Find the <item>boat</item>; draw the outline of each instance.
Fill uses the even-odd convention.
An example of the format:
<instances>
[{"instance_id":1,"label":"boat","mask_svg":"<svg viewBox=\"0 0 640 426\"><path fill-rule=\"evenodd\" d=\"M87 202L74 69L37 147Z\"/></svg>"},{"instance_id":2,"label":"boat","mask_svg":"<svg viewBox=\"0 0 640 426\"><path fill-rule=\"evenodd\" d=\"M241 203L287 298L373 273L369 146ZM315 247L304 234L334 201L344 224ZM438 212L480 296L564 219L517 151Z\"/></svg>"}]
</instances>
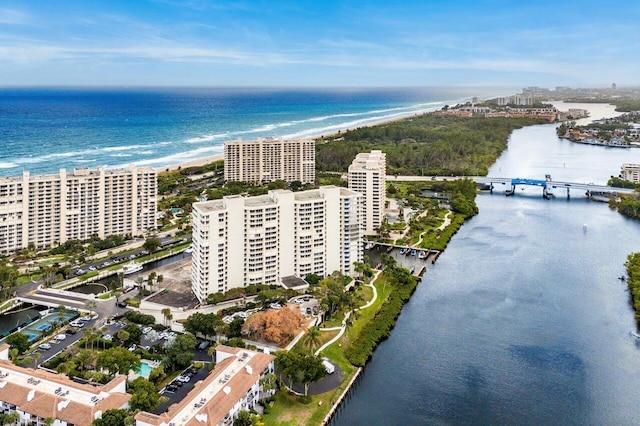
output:
<instances>
[{"instance_id":1,"label":"boat","mask_svg":"<svg viewBox=\"0 0 640 426\"><path fill-rule=\"evenodd\" d=\"M633 331L632 332L631 330L629 334L634 337L638 339L640 339L640 334L637 333Z\"/></svg>"},{"instance_id":2,"label":"boat","mask_svg":"<svg viewBox=\"0 0 640 426\"><path fill-rule=\"evenodd\" d=\"M418 258L421 259L426 259L427 255L427 252L423 250L418 254Z\"/></svg>"},{"instance_id":3,"label":"boat","mask_svg":"<svg viewBox=\"0 0 640 426\"><path fill-rule=\"evenodd\" d=\"M626 280L626 277L623 275L622 275L618 277L619 280L624 281Z\"/></svg>"},{"instance_id":4,"label":"boat","mask_svg":"<svg viewBox=\"0 0 640 426\"><path fill-rule=\"evenodd\" d=\"M403 247L402 249L401 247L400 254L401 255L405 255L408 251L409 249L407 247Z\"/></svg>"},{"instance_id":5,"label":"boat","mask_svg":"<svg viewBox=\"0 0 640 426\"><path fill-rule=\"evenodd\" d=\"M140 264L138 264L133 261L131 261L131 262L125 265L123 265L123 271L124 275L129 275L143 270L143 266Z\"/></svg>"},{"instance_id":6,"label":"boat","mask_svg":"<svg viewBox=\"0 0 640 426\"><path fill-rule=\"evenodd\" d=\"M417 252L416 249L411 249L410 255L413 256L415 256Z\"/></svg>"}]
</instances>

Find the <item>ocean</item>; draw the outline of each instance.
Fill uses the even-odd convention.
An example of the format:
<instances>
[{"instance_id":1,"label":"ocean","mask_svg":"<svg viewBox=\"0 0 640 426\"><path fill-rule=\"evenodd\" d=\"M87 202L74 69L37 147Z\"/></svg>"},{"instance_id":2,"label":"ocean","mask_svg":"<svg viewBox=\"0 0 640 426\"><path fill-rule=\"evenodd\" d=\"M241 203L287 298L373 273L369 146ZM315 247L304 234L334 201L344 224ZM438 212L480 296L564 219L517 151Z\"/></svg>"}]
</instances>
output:
<instances>
[{"instance_id":1,"label":"ocean","mask_svg":"<svg viewBox=\"0 0 640 426\"><path fill-rule=\"evenodd\" d=\"M279 137L294 138L321 135L438 109L445 105L470 100L472 96L490 97L513 93L514 88L465 88L294 89L258 88L127 88L110 89L80 88L0 88L0 176L20 175L26 170L32 173L56 173L60 168L89 167L119 167L134 163L139 166L163 167L222 153L225 141L239 139L250 140L260 137Z\"/></svg>"}]
</instances>

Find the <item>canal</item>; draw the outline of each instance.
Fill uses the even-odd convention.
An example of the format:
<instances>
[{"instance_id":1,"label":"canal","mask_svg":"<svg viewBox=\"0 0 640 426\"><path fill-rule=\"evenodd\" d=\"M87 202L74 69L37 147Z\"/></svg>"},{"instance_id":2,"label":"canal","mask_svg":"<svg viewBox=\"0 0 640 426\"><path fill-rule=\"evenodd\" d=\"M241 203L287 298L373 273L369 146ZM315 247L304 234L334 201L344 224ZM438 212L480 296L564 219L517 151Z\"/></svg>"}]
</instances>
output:
<instances>
[{"instance_id":1,"label":"canal","mask_svg":"<svg viewBox=\"0 0 640 426\"><path fill-rule=\"evenodd\" d=\"M603 204L590 201L576 191L568 201L564 192L549 200L543 199L540 188L528 188L506 198L502 190L477 196L480 213L463 226L435 265L431 265L410 301L404 308L389 339L379 346L351 395L332 423L339 425L519 425L523 424L588 425L640 424L640 341L629 334L637 329L625 284L617 278L625 272L624 265L628 253L640 250L640 223L627 219ZM555 125L542 125L514 131L507 150L489 172L491 176L543 178L547 173L557 180L604 184L610 176L618 174L622 163L640 163L640 149L628 150L571 144L555 137ZM600 111L591 116L597 119L605 115Z\"/></svg>"}]
</instances>

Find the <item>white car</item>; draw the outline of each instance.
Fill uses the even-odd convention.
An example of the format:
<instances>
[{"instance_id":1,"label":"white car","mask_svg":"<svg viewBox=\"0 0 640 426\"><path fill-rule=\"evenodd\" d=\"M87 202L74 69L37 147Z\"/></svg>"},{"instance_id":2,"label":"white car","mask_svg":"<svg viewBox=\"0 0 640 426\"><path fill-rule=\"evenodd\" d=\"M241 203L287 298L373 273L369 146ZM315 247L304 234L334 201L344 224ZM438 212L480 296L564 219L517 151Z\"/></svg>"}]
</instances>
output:
<instances>
[{"instance_id":1,"label":"white car","mask_svg":"<svg viewBox=\"0 0 640 426\"><path fill-rule=\"evenodd\" d=\"M51 349L51 345L48 343L43 343L38 346L39 349L46 350Z\"/></svg>"},{"instance_id":2,"label":"white car","mask_svg":"<svg viewBox=\"0 0 640 426\"><path fill-rule=\"evenodd\" d=\"M190 381L190 377L188 376L180 376L176 379L181 382L186 383Z\"/></svg>"},{"instance_id":3,"label":"white car","mask_svg":"<svg viewBox=\"0 0 640 426\"><path fill-rule=\"evenodd\" d=\"M55 339L61 341L66 339L67 338L66 334L59 334L55 336Z\"/></svg>"},{"instance_id":4,"label":"white car","mask_svg":"<svg viewBox=\"0 0 640 426\"><path fill-rule=\"evenodd\" d=\"M276 310L281 309L282 306L280 304L276 303L271 303L269 307L272 309Z\"/></svg>"},{"instance_id":5,"label":"white car","mask_svg":"<svg viewBox=\"0 0 640 426\"><path fill-rule=\"evenodd\" d=\"M112 335L108 334L106 334L101 336L103 340L111 341L113 339Z\"/></svg>"},{"instance_id":6,"label":"white car","mask_svg":"<svg viewBox=\"0 0 640 426\"><path fill-rule=\"evenodd\" d=\"M247 319L249 315L247 312L239 312L237 316L243 319Z\"/></svg>"},{"instance_id":7,"label":"white car","mask_svg":"<svg viewBox=\"0 0 640 426\"><path fill-rule=\"evenodd\" d=\"M150 327L146 326L148 327L143 327L141 330L143 334L145 334L149 333L152 329L152 327Z\"/></svg>"},{"instance_id":8,"label":"white car","mask_svg":"<svg viewBox=\"0 0 640 426\"><path fill-rule=\"evenodd\" d=\"M87 322L93 319L92 318L91 316L90 316L83 316L78 319L81 321Z\"/></svg>"}]
</instances>

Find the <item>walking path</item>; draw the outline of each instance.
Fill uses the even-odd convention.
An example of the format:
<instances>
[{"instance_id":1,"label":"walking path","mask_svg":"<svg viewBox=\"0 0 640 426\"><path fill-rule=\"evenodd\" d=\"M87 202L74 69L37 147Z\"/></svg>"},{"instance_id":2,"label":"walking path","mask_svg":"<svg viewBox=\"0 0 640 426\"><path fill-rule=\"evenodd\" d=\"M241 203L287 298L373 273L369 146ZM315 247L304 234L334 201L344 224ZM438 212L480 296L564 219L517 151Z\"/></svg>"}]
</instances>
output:
<instances>
[{"instance_id":1,"label":"walking path","mask_svg":"<svg viewBox=\"0 0 640 426\"><path fill-rule=\"evenodd\" d=\"M340 327L320 328L321 331L325 331L340 330L338 334L333 338L320 347L315 353L316 356L320 354L322 350L323 350L335 342L340 339L346 330L346 323L348 319L354 311L350 311L345 314L344 318ZM377 290L373 284L377 279L382 271L379 269L371 280L367 285L372 288L373 292L373 296L371 300L364 305L358 308L354 310L360 310L365 309L369 307L376 301L377 297Z\"/></svg>"},{"instance_id":2,"label":"walking path","mask_svg":"<svg viewBox=\"0 0 640 426\"><path fill-rule=\"evenodd\" d=\"M451 212L450 210L445 214L444 219L443 224L434 229L439 230L444 230L451 222L450 216ZM425 231L420 234L419 239L412 247L419 247L422 242L424 234L428 231Z\"/></svg>"}]
</instances>

